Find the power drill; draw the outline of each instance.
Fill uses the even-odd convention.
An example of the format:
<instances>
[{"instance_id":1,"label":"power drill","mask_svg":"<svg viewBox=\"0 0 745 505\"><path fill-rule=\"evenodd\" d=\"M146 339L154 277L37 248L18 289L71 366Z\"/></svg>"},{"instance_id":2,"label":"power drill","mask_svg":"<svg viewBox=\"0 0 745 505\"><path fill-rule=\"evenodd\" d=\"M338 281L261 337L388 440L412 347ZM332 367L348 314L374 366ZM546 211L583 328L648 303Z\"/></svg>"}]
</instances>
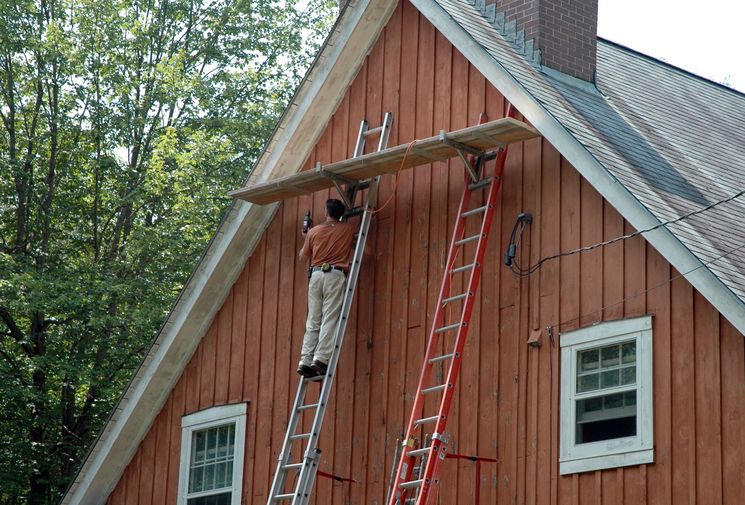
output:
<instances>
[{"instance_id":1,"label":"power drill","mask_svg":"<svg viewBox=\"0 0 745 505\"><path fill-rule=\"evenodd\" d=\"M308 210L304 217L303 221L302 230L305 235L311 227L312 227L313 223L310 210Z\"/></svg>"}]
</instances>

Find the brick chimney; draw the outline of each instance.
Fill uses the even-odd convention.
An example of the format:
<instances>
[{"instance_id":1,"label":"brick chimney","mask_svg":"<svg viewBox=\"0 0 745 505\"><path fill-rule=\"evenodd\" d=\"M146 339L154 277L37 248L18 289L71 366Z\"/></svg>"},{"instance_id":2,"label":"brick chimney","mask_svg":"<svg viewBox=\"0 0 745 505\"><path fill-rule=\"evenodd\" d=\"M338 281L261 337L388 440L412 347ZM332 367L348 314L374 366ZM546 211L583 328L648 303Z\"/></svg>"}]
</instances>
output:
<instances>
[{"instance_id":1,"label":"brick chimney","mask_svg":"<svg viewBox=\"0 0 745 505\"><path fill-rule=\"evenodd\" d=\"M496 12L504 14L507 22L515 21L517 30L524 30L524 41L533 40L533 48L540 50L542 65L586 81L594 82L596 63L598 9L598 0L486 0L487 4L496 3Z\"/></svg>"}]
</instances>

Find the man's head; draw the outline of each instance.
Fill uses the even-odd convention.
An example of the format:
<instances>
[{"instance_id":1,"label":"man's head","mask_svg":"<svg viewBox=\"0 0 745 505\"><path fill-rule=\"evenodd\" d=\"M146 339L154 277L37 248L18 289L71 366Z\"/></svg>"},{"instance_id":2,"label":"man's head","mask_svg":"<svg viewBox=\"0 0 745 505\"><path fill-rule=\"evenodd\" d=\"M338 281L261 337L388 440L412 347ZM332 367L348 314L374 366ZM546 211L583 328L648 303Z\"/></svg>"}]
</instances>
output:
<instances>
[{"instance_id":1,"label":"man's head","mask_svg":"<svg viewBox=\"0 0 745 505\"><path fill-rule=\"evenodd\" d=\"M328 199L326 202L326 207L327 215L332 218L337 220L341 218L345 210L345 206L343 202L337 199Z\"/></svg>"}]
</instances>

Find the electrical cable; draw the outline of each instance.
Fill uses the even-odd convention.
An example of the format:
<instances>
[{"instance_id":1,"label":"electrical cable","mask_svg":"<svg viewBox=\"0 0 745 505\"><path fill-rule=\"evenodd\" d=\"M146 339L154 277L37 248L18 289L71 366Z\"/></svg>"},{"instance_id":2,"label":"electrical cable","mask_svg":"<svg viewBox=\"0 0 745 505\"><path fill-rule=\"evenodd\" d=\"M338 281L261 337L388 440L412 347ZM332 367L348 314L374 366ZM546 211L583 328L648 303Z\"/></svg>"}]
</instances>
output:
<instances>
[{"instance_id":1,"label":"electrical cable","mask_svg":"<svg viewBox=\"0 0 745 505\"><path fill-rule=\"evenodd\" d=\"M382 211L392 200L396 194L399 181L399 175L403 168L404 164L411 149L414 145L420 139L415 139L409 143L402 159L401 164L398 171L396 172L393 190L392 191L389 197L384 204L380 207L371 211L371 215L374 215Z\"/></svg>"},{"instance_id":2,"label":"electrical cable","mask_svg":"<svg viewBox=\"0 0 745 505\"><path fill-rule=\"evenodd\" d=\"M705 207L700 208L678 217L658 224L648 228L591 245L578 248L542 258L536 263L525 269L521 268L515 260L510 264L506 263L514 274L520 277L524 277L530 275L542 267L544 263L551 260L584 252L609 245L620 241L629 239L681 221L683 220L710 210L715 207L733 200L745 194L745 190L742 190L724 199L715 202ZM513 243L514 237L512 236L507 248L516 247ZM522 234L523 227L518 235ZM519 224L516 222L515 227Z\"/></svg>"},{"instance_id":3,"label":"electrical cable","mask_svg":"<svg viewBox=\"0 0 745 505\"><path fill-rule=\"evenodd\" d=\"M651 291L669 284L680 278L684 278L695 271L710 265L740 250L745 249L745 242L736 247L683 273L679 273L658 284L641 291L628 296L618 301L605 305L594 311L587 314L583 314L583 317L600 313L609 308L614 307L627 301L646 294ZM554 324L549 324L546 328L554 328L558 329L567 324L580 320L580 316Z\"/></svg>"}]
</instances>

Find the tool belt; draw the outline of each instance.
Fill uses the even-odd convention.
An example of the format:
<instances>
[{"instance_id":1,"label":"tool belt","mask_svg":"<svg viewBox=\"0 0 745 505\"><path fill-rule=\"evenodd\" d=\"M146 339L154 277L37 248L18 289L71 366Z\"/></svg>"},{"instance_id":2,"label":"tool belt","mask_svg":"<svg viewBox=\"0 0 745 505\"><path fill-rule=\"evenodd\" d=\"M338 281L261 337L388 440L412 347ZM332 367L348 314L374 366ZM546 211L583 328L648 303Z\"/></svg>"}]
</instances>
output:
<instances>
[{"instance_id":1,"label":"tool belt","mask_svg":"<svg viewBox=\"0 0 745 505\"><path fill-rule=\"evenodd\" d=\"M338 266L332 265L328 263L324 263L320 265L313 266L308 269L308 277L310 278L313 272L318 271L325 273L327 273L333 270L338 270L342 272L346 276L347 272L346 269Z\"/></svg>"}]
</instances>

